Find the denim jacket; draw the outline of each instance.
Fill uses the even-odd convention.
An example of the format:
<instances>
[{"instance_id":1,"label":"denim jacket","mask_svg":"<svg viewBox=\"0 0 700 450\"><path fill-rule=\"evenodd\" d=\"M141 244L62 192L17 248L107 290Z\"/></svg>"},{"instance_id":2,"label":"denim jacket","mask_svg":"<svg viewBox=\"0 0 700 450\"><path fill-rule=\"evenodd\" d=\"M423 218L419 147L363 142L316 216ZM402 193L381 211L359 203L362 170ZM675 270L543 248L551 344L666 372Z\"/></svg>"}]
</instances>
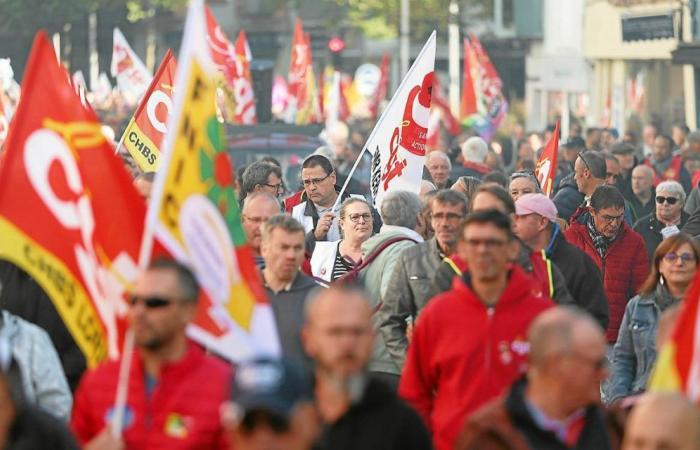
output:
<instances>
[{"instance_id":1,"label":"denim jacket","mask_svg":"<svg viewBox=\"0 0 700 450\"><path fill-rule=\"evenodd\" d=\"M672 297L664 285L658 283L655 291L650 294L636 296L629 301L626 307L617 340L614 346L610 377L606 387L606 401L612 402L620 398L636 394L645 390L647 382L656 359L656 333L658 321L661 314L665 309L679 301Z\"/></svg>"}]
</instances>

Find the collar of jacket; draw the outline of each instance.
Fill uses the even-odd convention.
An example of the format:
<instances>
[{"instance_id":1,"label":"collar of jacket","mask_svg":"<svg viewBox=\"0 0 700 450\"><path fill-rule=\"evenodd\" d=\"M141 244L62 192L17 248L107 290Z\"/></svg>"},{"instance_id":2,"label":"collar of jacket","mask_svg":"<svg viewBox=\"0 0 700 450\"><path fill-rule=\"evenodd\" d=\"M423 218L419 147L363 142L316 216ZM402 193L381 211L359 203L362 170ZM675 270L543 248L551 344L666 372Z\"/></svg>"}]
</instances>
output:
<instances>
[{"instance_id":1,"label":"collar of jacket","mask_svg":"<svg viewBox=\"0 0 700 450\"><path fill-rule=\"evenodd\" d=\"M649 229L659 232L667 226L658 220L655 213L651 213L649 217L648 224ZM681 209L680 223L676 225L679 230L685 225L690 215Z\"/></svg>"},{"instance_id":2,"label":"collar of jacket","mask_svg":"<svg viewBox=\"0 0 700 450\"><path fill-rule=\"evenodd\" d=\"M535 296L533 283L518 264L512 264L508 274L506 286L498 301L493 307L498 309L519 303L529 297L530 295ZM470 285L467 281L470 277L470 273L466 271L463 276L454 278L452 288L455 293L466 301L484 308L489 308L475 293Z\"/></svg>"},{"instance_id":3,"label":"collar of jacket","mask_svg":"<svg viewBox=\"0 0 700 450\"><path fill-rule=\"evenodd\" d=\"M309 217L318 218L318 214L317 209L314 203L306 197L305 190L302 194L301 201L306 202L305 206L304 215ZM341 201L338 203L340 204L350 196L350 195L346 190L341 197ZM337 185L334 185L334 190L335 188L336 193L340 194L341 187Z\"/></svg>"},{"instance_id":4,"label":"collar of jacket","mask_svg":"<svg viewBox=\"0 0 700 450\"><path fill-rule=\"evenodd\" d=\"M660 283L657 283L656 287L652 293L646 294L640 294L638 304L641 305L656 305L663 311L670 306L674 304L679 303L681 299L673 297L666 287L666 286Z\"/></svg>"},{"instance_id":5,"label":"collar of jacket","mask_svg":"<svg viewBox=\"0 0 700 450\"><path fill-rule=\"evenodd\" d=\"M160 367L159 385L162 385L164 379L170 376L177 376L199 365L204 357L204 352L198 344L188 338L186 343L187 347L185 353L181 359L177 361L167 362L163 362ZM142 358L138 349L134 349L134 353L135 359L133 357L134 369L138 375L136 382L143 382L144 378L144 370ZM134 380L132 375L132 382Z\"/></svg>"},{"instance_id":6,"label":"collar of jacket","mask_svg":"<svg viewBox=\"0 0 700 450\"><path fill-rule=\"evenodd\" d=\"M318 285L312 278L307 276L303 274L301 270L298 270L292 282L285 286L282 290L275 292L268 286L263 274L262 276L264 284L265 289L275 294L278 294L286 292L291 292L305 289Z\"/></svg>"},{"instance_id":7,"label":"collar of jacket","mask_svg":"<svg viewBox=\"0 0 700 450\"><path fill-rule=\"evenodd\" d=\"M491 170L491 168L485 164L471 161L466 161L463 163L463 167L466 168L471 169L483 175L489 173Z\"/></svg>"}]
</instances>

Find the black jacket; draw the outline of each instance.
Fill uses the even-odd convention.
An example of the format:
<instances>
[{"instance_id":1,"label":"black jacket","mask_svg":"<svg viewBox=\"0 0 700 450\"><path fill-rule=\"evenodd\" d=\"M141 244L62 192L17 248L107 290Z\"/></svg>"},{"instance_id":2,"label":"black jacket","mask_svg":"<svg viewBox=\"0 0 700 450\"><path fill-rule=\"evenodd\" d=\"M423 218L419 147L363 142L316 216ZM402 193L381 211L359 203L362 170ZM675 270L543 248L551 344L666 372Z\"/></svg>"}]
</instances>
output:
<instances>
[{"instance_id":1,"label":"black jacket","mask_svg":"<svg viewBox=\"0 0 700 450\"><path fill-rule=\"evenodd\" d=\"M33 278L13 264L3 260L0 264L0 282L2 286L0 293L0 307L15 315L35 324L45 330L49 335L61 361L68 383L74 392L82 374L86 368L86 362L84 357L57 311L52 301Z\"/></svg>"},{"instance_id":2,"label":"black jacket","mask_svg":"<svg viewBox=\"0 0 700 450\"><path fill-rule=\"evenodd\" d=\"M66 426L58 420L43 411L24 405L19 411L10 429L4 448L6 450L77 450L79 447L72 435L68 430Z\"/></svg>"},{"instance_id":3,"label":"black jacket","mask_svg":"<svg viewBox=\"0 0 700 450\"><path fill-rule=\"evenodd\" d=\"M554 433L541 429L532 417L524 397L527 381L523 378L514 384L506 396L496 400L475 413L469 420L466 426L465 431L455 448L459 450L467 450L487 448L512 449L521 449L526 447L535 450L570 450L567 446L558 439ZM574 450L605 450L612 449L607 423L602 409L594 404L585 408L583 428L575 445Z\"/></svg>"},{"instance_id":4,"label":"black jacket","mask_svg":"<svg viewBox=\"0 0 700 450\"><path fill-rule=\"evenodd\" d=\"M576 305L593 316L603 329L607 329L609 318L608 304L600 272L594 261L580 249L566 241L559 229L558 225L555 225L552 238L544 252L560 270L565 279L567 287Z\"/></svg>"},{"instance_id":5,"label":"black jacket","mask_svg":"<svg viewBox=\"0 0 700 450\"><path fill-rule=\"evenodd\" d=\"M363 395L359 402L352 405L348 411L336 422L326 426L314 450L428 450L432 448L431 437L423 421L415 411L401 400L383 382L372 379L368 379Z\"/></svg>"},{"instance_id":6,"label":"black jacket","mask_svg":"<svg viewBox=\"0 0 700 450\"><path fill-rule=\"evenodd\" d=\"M641 201L634 195L633 195L626 199L629 205L632 212L632 217L634 221L633 226L641 219L646 216L655 212L655 195L652 189L652 195L650 199L646 205L642 205Z\"/></svg>"},{"instance_id":7,"label":"black jacket","mask_svg":"<svg viewBox=\"0 0 700 450\"><path fill-rule=\"evenodd\" d=\"M653 261L653 256L656 249L663 239L661 231L666 226L656 218L655 212L654 212L638 220L633 227L635 231L641 235L645 243L647 253L650 263ZM681 211L681 221L677 228L682 229L687 223L690 216L685 211Z\"/></svg>"},{"instance_id":8,"label":"black jacket","mask_svg":"<svg viewBox=\"0 0 700 450\"><path fill-rule=\"evenodd\" d=\"M580 193L573 177L573 173L572 173L563 178L560 184L559 189L553 199L553 201L560 217L568 221L577 208L579 206L584 202L584 195Z\"/></svg>"}]
</instances>

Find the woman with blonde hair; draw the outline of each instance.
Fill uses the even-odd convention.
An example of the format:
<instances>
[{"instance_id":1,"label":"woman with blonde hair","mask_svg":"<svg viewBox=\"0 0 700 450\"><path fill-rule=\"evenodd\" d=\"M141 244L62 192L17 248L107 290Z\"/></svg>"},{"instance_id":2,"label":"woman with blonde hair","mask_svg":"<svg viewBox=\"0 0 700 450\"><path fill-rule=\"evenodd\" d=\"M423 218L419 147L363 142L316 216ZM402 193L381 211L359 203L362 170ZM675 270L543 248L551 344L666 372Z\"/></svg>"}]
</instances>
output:
<instances>
[{"instance_id":1,"label":"woman with blonde hair","mask_svg":"<svg viewBox=\"0 0 700 450\"><path fill-rule=\"evenodd\" d=\"M660 316L668 308L681 302L693 280L700 260L700 247L690 235L680 233L663 240L657 247L653 257L651 272L641 288L639 294L630 300L627 304L616 342L613 349L611 373L604 389L607 403L611 403L619 399L640 393L645 390L649 376L656 360L656 334Z\"/></svg>"}]
</instances>

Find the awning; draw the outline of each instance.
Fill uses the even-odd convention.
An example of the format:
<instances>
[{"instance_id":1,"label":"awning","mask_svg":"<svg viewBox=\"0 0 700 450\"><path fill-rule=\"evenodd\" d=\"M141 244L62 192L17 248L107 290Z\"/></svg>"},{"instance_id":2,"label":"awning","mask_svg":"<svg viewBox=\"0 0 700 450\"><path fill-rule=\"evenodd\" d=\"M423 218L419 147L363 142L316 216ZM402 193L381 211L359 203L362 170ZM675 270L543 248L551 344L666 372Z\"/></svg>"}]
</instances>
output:
<instances>
[{"instance_id":1,"label":"awning","mask_svg":"<svg viewBox=\"0 0 700 450\"><path fill-rule=\"evenodd\" d=\"M678 65L690 64L691 65L700 66L700 42L691 42L687 43L679 43L677 49L671 52L673 64Z\"/></svg>"},{"instance_id":2,"label":"awning","mask_svg":"<svg viewBox=\"0 0 700 450\"><path fill-rule=\"evenodd\" d=\"M622 16L622 41L627 42L643 40L668 39L675 38L675 28L673 11L668 13L642 16Z\"/></svg>"}]
</instances>

